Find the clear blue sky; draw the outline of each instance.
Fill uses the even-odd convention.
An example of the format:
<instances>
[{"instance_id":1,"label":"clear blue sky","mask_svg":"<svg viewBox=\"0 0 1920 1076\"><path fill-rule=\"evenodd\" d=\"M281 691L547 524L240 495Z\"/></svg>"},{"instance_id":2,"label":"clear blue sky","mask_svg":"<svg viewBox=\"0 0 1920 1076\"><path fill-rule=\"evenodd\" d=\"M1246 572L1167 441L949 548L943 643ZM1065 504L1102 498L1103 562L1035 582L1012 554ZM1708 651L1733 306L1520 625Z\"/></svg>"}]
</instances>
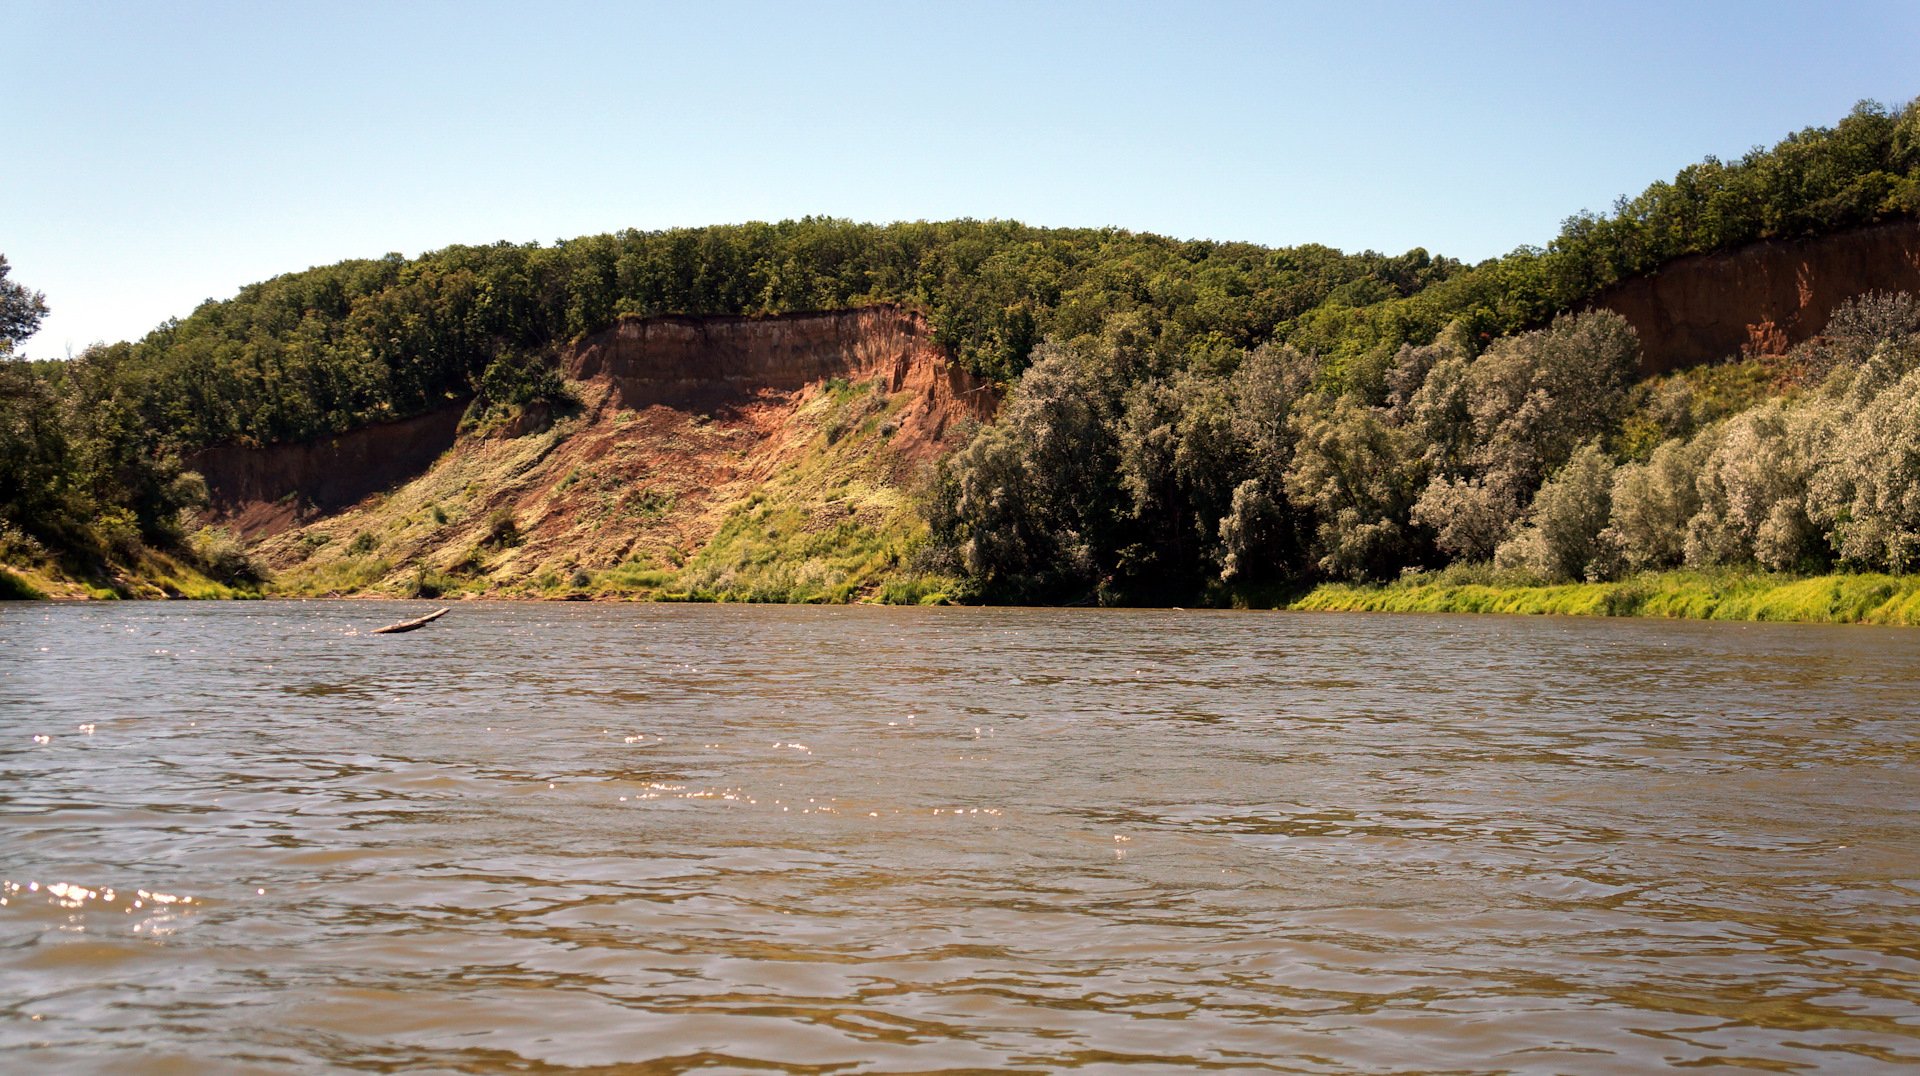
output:
<instances>
[{"instance_id":1,"label":"clear blue sky","mask_svg":"<svg viewBox=\"0 0 1920 1076\"><path fill-rule=\"evenodd\" d=\"M102 4L1 0L10 154L0 173L0 250L55 311L25 352L42 358L143 332L250 281L344 258L502 239L547 241L586 233L824 214L867 220L1001 216L1046 225L1113 225L1168 234L1399 252L1416 245L1471 261L1549 239L1571 212L1601 208L1707 154L1734 156L1805 126L1832 124L1862 97L1897 103L1920 93L1920 3L1328 3L685 3L367 3Z\"/></svg>"}]
</instances>

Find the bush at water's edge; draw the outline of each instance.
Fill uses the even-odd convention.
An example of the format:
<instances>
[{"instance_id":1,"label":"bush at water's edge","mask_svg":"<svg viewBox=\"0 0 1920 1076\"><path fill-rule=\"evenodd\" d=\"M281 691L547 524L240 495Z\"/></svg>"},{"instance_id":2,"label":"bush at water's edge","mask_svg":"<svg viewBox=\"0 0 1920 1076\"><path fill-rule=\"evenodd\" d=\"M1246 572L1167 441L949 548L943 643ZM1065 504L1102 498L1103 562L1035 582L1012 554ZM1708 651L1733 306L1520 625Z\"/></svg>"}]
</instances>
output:
<instances>
[{"instance_id":1,"label":"bush at water's edge","mask_svg":"<svg viewBox=\"0 0 1920 1076\"><path fill-rule=\"evenodd\" d=\"M1449 580L1445 575L1412 577L1385 586L1321 585L1290 605L1292 609L1322 611L1432 612L1628 616L1748 621L1920 625L1920 575L1851 574L1802 577L1766 574L1667 572L1643 574L1615 582L1532 585L1522 582L1473 582Z\"/></svg>"},{"instance_id":2,"label":"bush at water's edge","mask_svg":"<svg viewBox=\"0 0 1920 1076\"><path fill-rule=\"evenodd\" d=\"M23 578L4 568L0 568L0 600L34 600L44 598L44 594Z\"/></svg>"}]
</instances>

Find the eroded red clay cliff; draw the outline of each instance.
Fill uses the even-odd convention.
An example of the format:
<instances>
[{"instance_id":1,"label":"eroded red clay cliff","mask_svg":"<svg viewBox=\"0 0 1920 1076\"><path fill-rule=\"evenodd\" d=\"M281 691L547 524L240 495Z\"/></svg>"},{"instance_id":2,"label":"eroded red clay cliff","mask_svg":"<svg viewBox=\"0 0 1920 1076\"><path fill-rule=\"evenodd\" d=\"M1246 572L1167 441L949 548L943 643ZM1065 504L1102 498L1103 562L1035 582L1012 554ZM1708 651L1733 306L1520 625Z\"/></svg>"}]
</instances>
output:
<instances>
[{"instance_id":1,"label":"eroded red clay cliff","mask_svg":"<svg viewBox=\"0 0 1920 1076\"><path fill-rule=\"evenodd\" d=\"M999 400L995 390L952 364L920 315L888 304L850 310L761 317L629 317L565 350L560 359L563 372L577 383L585 413L535 470L514 476L511 506L533 515L533 500L555 507L570 499L541 491L543 483L558 485L579 466L593 470L601 481L672 496L688 526L717 487L764 480L786 457L783 429L808 391L831 379L882 383L889 396L908 395L895 415L887 447L902 480L938 453L953 425L963 417L989 420ZM457 435L461 404L426 415L305 443L208 449L187 462L208 481L212 517L251 540L265 539L422 477L451 451L473 455L485 448ZM538 536L545 507L526 526ZM547 539L563 542L557 517ZM699 534L677 535L679 544L698 542Z\"/></svg>"},{"instance_id":2,"label":"eroded red clay cliff","mask_svg":"<svg viewBox=\"0 0 1920 1076\"><path fill-rule=\"evenodd\" d=\"M1642 373L1655 374L1744 354L1777 355L1821 332L1834 308L1847 299L1868 291L1920 291L1920 220L1905 219L1810 239L1759 242L1729 252L1680 258L1653 273L1620 283L1597 296L1591 305L1619 312L1636 328L1642 342Z\"/></svg>"},{"instance_id":3,"label":"eroded red clay cliff","mask_svg":"<svg viewBox=\"0 0 1920 1076\"><path fill-rule=\"evenodd\" d=\"M964 415L989 419L999 399L992 388L953 364L932 337L921 315L887 304L848 310L753 318L732 316L627 318L577 344L563 357L563 370L571 379L608 383L615 405L636 410L655 405L702 409L723 408L766 393L786 393L833 377L854 380L885 379L889 393L912 392L916 400L902 416L900 449L922 454L939 443L951 421Z\"/></svg>"},{"instance_id":4,"label":"eroded red clay cliff","mask_svg":"<svg viewBox=\"0 0 1920 1076\"><path fill-rule=\"evenodd\" d=\"M305 519L338 511L380 491L392 488L421 473L455 443L464 401L410 419L359 428L333 437L260 447L220 446L197 452L186 461L187 468L201 473L208 484L211 515L247 539L276 534Z\"/></svg>"}]
</instances>

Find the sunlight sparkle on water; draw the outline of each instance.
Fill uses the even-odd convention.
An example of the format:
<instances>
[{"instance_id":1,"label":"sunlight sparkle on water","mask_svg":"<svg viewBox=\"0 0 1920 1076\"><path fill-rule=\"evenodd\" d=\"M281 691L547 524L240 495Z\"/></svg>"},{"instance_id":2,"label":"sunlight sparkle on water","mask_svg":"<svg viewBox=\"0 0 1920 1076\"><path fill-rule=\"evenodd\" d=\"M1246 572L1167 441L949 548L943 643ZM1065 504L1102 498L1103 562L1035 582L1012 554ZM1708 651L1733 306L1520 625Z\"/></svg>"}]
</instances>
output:
<instances>
[{"instance_id":1,"label":"sunlight sparkle on water","mask_svg":"<svg viewBox=\"0 0 1920 1076\"><path fill-rule=\"evenodd\" d=\"M360 602L35 609L31 627L51 654L0 650L0 734L6 737L0 897L0 1056L22 1071L224 1070L259 1063L306 1071L392 1067L594 1071L669 1069L707 1049L716 1068L786 1071L1061 1071L1137 1064L1147 1071L1651 1071L1733 1060L1770 1069L1892 1073L1920 1061L1920 993L1910 975L1920 876L1913 777L1920 755L1920 661L1910 633L1749 625L1131 612L463 605L457 619L403 644L342 636L328 627L378 619Z\"/></svg>"},{"instance_id":2,"label":"sunlight sparkle on water","mask_svg":"<svg viewBox=\"0 0 1920 1076\"><path fill-rule=\"evenodd\" d=\"M162 908L195 904L194 897L144 889L133 890L133 896L123 901L121 892L110 886L92 887L65 881L42 883L37 881L19 882L0 879L0 906L15 906L20 897L44 894L50 904L68 910L82 909L95 902L105 905L120 904L123 911L128 913L145 909L150 905Z\"/></svg>"}]
</instances>

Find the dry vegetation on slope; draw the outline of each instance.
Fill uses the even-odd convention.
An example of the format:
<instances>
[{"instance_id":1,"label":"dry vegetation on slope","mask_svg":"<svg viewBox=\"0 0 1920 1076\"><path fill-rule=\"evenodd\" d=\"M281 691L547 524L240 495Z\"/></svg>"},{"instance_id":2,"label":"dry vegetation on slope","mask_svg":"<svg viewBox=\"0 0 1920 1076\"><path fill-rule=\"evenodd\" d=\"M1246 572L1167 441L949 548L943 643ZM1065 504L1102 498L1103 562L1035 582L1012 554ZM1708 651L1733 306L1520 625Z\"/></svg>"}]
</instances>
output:
<instances>
[{"instance_id":1,"label":"dry vegetation on slope","mask_svg":"<svg viewBox=\"0 0 1920 1076\"><path fill-rule=\"evenodd\" d=\"M907 495L958 424L987 412L991 400L946 367L917 318L887 307L847 314L709 324L683 319L666 326L638 321L582 343L567 367L589 377L569 383L578 404L536 431L465 432L425 472L347 508L260 536L252 549L280 593L307 595L383 594L696 598L809 601L875 597L886 582L895 601L939 597L947 583L913 578L906 564L926 531ZM241 504L233 518L265 518Z\"/></svg>"}]
</instances>

